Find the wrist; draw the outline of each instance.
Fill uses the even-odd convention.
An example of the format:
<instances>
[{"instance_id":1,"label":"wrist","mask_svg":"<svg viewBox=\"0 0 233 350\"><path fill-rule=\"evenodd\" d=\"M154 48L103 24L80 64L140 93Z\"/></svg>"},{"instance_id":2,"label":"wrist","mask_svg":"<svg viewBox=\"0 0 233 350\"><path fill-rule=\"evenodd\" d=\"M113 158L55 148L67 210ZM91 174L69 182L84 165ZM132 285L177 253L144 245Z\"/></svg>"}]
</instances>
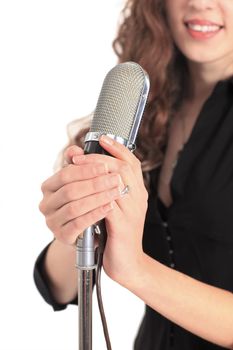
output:
<instances>
[{"instance_id":1,"label":"wrist","mask_svg":"<svg viewBox=\"0 0 233 350\"><path fill-rule=\"evenodd\" d=\"M55 237L51 245L52 247L53 245L54 249L61 250L69 253L73 251L74 253L76 250L76 245L74 244L69 244L65 243L60 240L56 238Z\"/></svg>"},{"instance_id":2,"label":"wrist","mask_svg":"<svg viewBox=\"0 0 233 350\"><path fill-rule=\"evenodd\" d=\"M149 256L143 252L142 253L138 258L131 273L128 274L127 277L124 282L123 286L135 294L138 294L139 290L141 290L145 284L147 277L148 272Z\"/></svg>"}]
</instances>

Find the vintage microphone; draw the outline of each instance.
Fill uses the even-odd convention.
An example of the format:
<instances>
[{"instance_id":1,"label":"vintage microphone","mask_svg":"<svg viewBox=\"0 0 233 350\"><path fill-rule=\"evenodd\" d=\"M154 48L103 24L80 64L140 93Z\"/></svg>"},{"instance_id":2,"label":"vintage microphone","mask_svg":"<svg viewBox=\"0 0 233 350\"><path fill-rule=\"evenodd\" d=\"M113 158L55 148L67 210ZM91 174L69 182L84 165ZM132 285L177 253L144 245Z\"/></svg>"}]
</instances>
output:
<instances>
[{"instance_id":1,"label":"vintage microphone","mask_svg":"<svg viewBox=\"0 0 233 350\"><path fill-rule=\"evenodd\" d=\"M135 149L135 141L147 99L150 85L148 75L139 64L132 62L127 62L116 65L106 76L100 93L90 129L85 138L85 144L84 151L86 154L93 153L106 154L106 152L100 145L98 141L101 135L105 134L122 144L132 151ZM93 274L96 269L97 273L97 281L100 277L100 271L106 238L106 231L103 219L101 221L89 227L78 237L76 245L76 265L79 271L78 291L79 305L79 350L92 350L92 302ZM105 336L108 349L111 349L110 341L108 335L104 314L102 311L101 315L104 328ZM99 234L98 261L96 263L94 242L95 238L95 234ZM100 295L98 299L100 310L102 309L102 303Z\"/></svg>"}]
</instances>

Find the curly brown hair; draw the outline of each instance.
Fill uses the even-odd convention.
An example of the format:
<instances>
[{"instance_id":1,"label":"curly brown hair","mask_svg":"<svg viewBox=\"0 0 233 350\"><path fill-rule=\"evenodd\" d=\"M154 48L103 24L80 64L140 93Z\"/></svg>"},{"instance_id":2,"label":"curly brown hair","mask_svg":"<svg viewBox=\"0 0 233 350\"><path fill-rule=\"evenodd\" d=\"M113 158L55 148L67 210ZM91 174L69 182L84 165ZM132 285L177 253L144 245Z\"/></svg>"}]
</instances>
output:
<instances>
[{"instance_id":1,"label":"curly brown hair","mask_svg":"<svg viewBox=\"0 0 233 350\"><path fill-rule=\"evenodd\" d=\"M168 127L169 122L182 99L182 94L186 69L185 59L176 47L172 39L167 22L165 9L164 0L128 0L122 10L120 19L121 21L117 35L113 43L113 48L120 62L133 61L141 65L149 74L151 85L148 101L140 127L137 139L137 148L135 153L142 163L142 169L145 176L152 169L158 166L162 161L166 144ZM83 145L83 138L87 131L87 127L79 131L74 140L77 145Z\"/></svg>"}]
</instances>

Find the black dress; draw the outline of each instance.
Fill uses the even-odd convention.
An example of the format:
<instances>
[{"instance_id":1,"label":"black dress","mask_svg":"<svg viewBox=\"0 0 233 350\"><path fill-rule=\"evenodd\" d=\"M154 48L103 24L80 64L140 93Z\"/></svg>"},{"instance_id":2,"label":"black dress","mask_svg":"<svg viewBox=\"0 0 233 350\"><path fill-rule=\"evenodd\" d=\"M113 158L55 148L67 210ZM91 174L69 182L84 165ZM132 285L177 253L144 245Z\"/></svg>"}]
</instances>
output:
<instances>
[{"instance_id":1,"label":"black dress","mask_svg":"<svg viewBox=\"0 0 233 350\"><path fill-rule=\"evenodd\" d=\"M171 183L171 188L173 203L169 209L165 208L157 196L157 186L160 168L151 172L151 189L144 231L143 244L144 251L153 258L166 265L205 283L233 292L233 79L217 83L212 94L203 107L193 129L190 137L181 154L173 175ZM145 314L135 341L135 350L215 350L223 348L210 343L174 324L146 305ZM63 309L67 306L55 303L44 281L42 270L44 252L43 251L36 263L34 274L37 287L46 300L57 310Z\"/></svg>"}]
</instances>

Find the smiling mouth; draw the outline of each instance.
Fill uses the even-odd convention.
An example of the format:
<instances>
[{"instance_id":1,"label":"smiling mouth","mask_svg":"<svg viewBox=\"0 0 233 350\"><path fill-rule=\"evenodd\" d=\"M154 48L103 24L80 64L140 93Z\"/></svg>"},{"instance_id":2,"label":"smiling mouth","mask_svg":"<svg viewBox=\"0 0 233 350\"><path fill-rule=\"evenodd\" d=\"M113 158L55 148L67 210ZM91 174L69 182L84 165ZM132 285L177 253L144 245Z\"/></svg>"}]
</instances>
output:
<instances>
[{"instance_id":1,"label":"smiling mouth","mask_svg":"<svg viewBox=\"0 0 233 350\"><path fill-rule=\"evenodd\" d=\"M213 23L208 22L204 23L199 23L196 21L188 21L190 22L185 22L185 25L189 30L201 33L215 33L219 31L224 28L224 26L215 24Z\"/></svg>"}]
</instances>

